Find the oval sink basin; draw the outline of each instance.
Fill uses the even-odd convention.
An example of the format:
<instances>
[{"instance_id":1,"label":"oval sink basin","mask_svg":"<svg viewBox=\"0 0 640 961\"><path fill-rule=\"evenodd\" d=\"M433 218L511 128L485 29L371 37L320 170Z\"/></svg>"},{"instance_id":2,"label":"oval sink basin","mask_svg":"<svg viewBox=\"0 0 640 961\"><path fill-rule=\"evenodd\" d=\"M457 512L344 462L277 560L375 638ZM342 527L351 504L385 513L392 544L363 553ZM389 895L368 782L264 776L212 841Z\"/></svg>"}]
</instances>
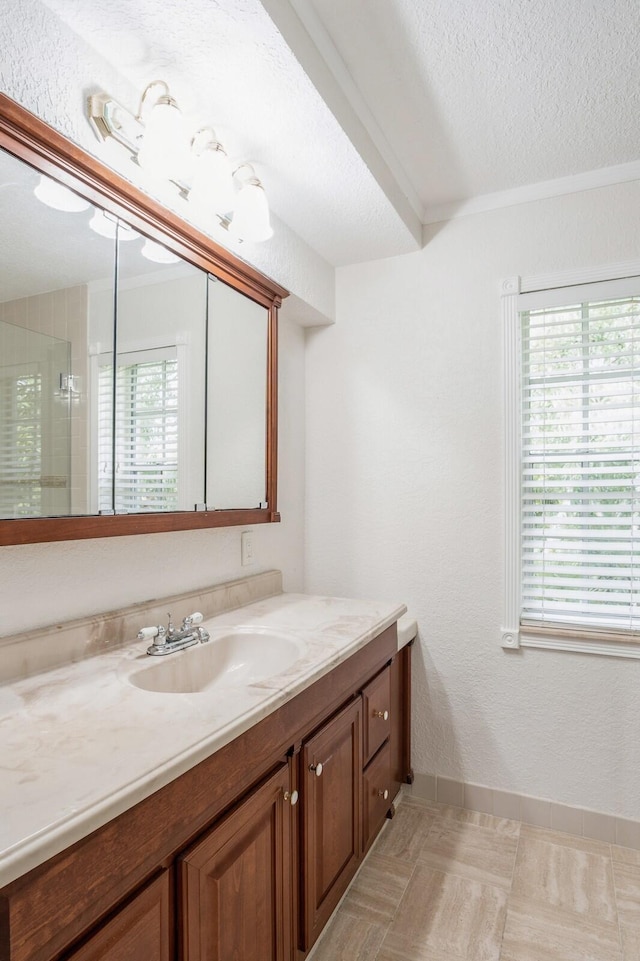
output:
<instances>
[{"instance_id":1,"label":"oval sink basin","mask_svg":"<svg viewBox=\"0 0 640 961\"><path fill-rule=\"evenodd\" d=\"M301 649L295 637L264 628L236 627L212 635L211 640L182 651L158 657L147 657L143 667L128 676L129 682L140 689L161 693L203 693L219 687L229 688L254 684L285 670L300 657Z\"/></svg>"}]
</instances>

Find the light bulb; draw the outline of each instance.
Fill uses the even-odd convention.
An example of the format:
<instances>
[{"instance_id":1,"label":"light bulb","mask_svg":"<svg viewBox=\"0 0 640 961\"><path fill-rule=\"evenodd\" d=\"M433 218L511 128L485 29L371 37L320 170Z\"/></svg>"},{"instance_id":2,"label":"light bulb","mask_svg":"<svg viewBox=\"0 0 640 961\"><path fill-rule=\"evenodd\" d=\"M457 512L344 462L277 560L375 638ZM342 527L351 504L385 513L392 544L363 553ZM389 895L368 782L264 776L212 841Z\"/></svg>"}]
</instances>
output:
<instances>
[{"instance_id":1,"label":"light bulb","mask_svg":"<svg viewBox=\"0 0 640 961\"><path fill-rule=\"evenodd\" d=\"M115 240L116 236L117 220L106 215L104 211L96 210L89 223L89 227L96 233L111 240ZM129 241L137 239L140 235L132 229L120 222L120 229L117 231L118 241Z\"/></svg>"},{"instance_id":2,"label":"light bulb","mask_svg":"<svg viewBox=\"0 0 640 961\"><path fill-rule=\"evenodd\" d=\"M81 212L89 208L90 203L58 182L42 175L33 191L35 195L41 202L50 207L64 212Z\"/></svg>"},{"instance_id":3,"label":"light bulb","mask_svg":"<svg viewBox=\"0 0 640 961\"><path fill-rule=\"evenodd\" d=\"M260 242L269 239L273 236L273 230L270 223L269 210L266 195L260 181L256 178L251 178L241 189L236 198L234 214L229 229L232 234L240 239L247 241Z\"/></svg>"},{"instance_id":4,"label":"light bulb","mask_svg":"<svg viewBox=\"0 0 640 961\"><path fill-rule=\"evenodd\" d=\"M205 145L195 161L193 183L189 195L189 202L204 212L209 211L222 215L227 214L234 209L235 195L231 166L226 153L219 143L213 142Z\"/></svg>"},{"instance_id":5,"label":"light bulb","mask_svg":"<svg viewBox=\"0 0 640 961\"><path fill-rule=\"evenodd\" d=\"M153 177L159 179L172 179L181 177L186 165L188 154L187 142L182 115L175 100L169 95L162 95L151 109L145 121L145 130L137 157L139 164Z\"/></svg>"},{"instance_id":6,"label":"light bulb","mask_svg":"<svg viewBox=\"0 0 640 961\"><path fill-rule=\"evenodd\" d=\"M144 243L141 252L146 259L153 262L164 264L176 263L180 262L180 258L165 247L147 238Z\"/></svg>"}]
</instances>

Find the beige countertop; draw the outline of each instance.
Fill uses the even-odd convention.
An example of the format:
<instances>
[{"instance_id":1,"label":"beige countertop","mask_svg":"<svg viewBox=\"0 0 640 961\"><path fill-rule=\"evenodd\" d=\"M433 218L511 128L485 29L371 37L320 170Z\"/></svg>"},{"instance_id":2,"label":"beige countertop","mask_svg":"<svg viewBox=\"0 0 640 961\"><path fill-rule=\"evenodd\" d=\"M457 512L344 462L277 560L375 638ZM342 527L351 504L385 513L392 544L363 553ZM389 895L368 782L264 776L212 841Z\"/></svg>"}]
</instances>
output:
<instances>
[{"instance_id":1,"label":"beige countertop","mask_svg":"<svg viewBox=\"0 0 640 961\"><path fill-rule=\"evenodd\" d=\"M0 887L15 879L147 797L234 739L353 654L404 614L403 604L281 593L204 620L215 644L215 634L227 627L256 627L294 636L299 655L289 667L258 682L195 693L156 693L133 686L129 676L154 661L188 657L196 648L152 660L145 653L149 641L132 643L0 686ZM400 646L415 636L415 623L405 619Z\"/></svg>"}]
</instances>

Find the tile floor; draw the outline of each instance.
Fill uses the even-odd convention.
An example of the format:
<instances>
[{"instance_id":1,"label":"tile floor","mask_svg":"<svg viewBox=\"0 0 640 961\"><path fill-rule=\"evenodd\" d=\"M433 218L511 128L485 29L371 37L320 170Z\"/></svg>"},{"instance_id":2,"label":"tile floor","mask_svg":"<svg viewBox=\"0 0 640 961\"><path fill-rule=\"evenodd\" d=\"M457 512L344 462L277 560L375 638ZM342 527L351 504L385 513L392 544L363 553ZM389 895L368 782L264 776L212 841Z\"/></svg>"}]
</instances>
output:
<instances>
[{"instance_id":1,"label":"tile floor","mask_svg":"<svg viewBox=\"0 0 640 961\"><path fill-rule=\"evenodd\" d=\"M640 852L405 796L392 821L387 825L312 955L312 961L640 961Z\"/></svg>"}]
</instances>

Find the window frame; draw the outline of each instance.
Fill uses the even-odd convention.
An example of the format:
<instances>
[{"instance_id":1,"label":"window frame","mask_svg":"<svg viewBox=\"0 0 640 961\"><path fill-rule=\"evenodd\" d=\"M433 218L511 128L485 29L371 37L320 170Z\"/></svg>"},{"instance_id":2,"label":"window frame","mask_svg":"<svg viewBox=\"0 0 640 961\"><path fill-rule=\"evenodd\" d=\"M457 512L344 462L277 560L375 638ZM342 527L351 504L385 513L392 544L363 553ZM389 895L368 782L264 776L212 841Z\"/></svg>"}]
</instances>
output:
<instances>
[{"instance_id":1,"label":"window frame","mask_svg":"<svg viewBox=\"0 0 640 961\"><path fill-rule=\"evenodd\" d=\"M609 298L603 286L609 284L612 299L621 290L635 288L636 295L640 293L640 260L584 269L526 277L515 276L502 280L499 286L503 331L503 377L504 457L503 472L505 515L504 536L504 599L500 643L504 650L515 650L526 647L640 659L640 636L585 629L576 625L536 627L521 624L522 571L521 562L521 342L520 312L534 306L553 306L569 299L575 303L587 294L590 300ZM577 289L588 286L588 292Z\"/></svg>"}]
</instances>

